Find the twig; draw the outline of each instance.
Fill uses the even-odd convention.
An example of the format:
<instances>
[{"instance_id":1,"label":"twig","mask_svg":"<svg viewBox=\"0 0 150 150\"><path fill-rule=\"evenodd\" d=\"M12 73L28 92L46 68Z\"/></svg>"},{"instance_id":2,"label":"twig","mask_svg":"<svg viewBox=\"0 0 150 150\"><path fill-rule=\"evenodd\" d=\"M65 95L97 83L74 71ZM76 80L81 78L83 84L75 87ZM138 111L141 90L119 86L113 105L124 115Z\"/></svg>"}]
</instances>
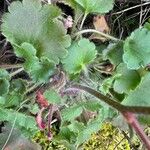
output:
<instances>
[{"instance_id":1,"label":"twig","mask_svg":"<svg viewBox=\"0 0 150 150\"><path fill-rule=\"evenodd\" d=\"M96 30L94 29L84 29L86 30L82 30L74 34L76 35L73 36L78 36L85 33L91 33L89 32L94 33L96 33L108 39L110 39L114 41L120 41L120 39L118 39L110 35L104 33Z\"/></svg>"},{"instance_id":2,"label":"twig","mask_svg":"<svg viewBox=\"0 0 150 150\"><path fill-rule=\"evenodd\" d=\"M142 0L141 2L141 8L140 15L139 24L139 28L143 27L142 26L142 21L143 13Z\"/></svg>"},{"instance_id":3,"label":"twig","mask_svg":"<svg viewBox=\"0 0 150 150\"><path fill-rule=\"evenodd\" d=\"M24 70L24 68L21 68L17 70L11 73L10 72L10 77L12 77L16 75Z\"/></svg>"},{"instance_id":4,"label":"twig","mask_svg":"<svg viewBox=\"0 0 150 150\"><path fill-rule=\"evenodd\" d=\"M17 118L17 113L14 120L14 121L8 136L6 141L5 142L5 143L2 148L2 150L4 150L11 136L14 129Z\"/></svg>"},{"instance_id":5,"label":"twig","mask_svg":"<svg viewBox=\"0 0 150 150\"><path fill-rule=\"evenodd\" d=\"M146 19L150 18L148 17L150 16L146 17L150 10L150 7L145 14L144 19L143 17L142 25L146 20Z\"/></svg>"},{"instance_id":6,"label":"twig","mask_svg":"<svg viewBox=\"0 0 150 150\"><path fill-rule=\"evenodd\" d=\"M10 6L10 2L7 0L5 0L8 6L9 4Z\"/></svg>"},{"instance_id":7,"label":"twig","mask_svg":"<svg viewBox=\"0 0 150 150\"><path fill-rule=\"evenodd\" d=\"M85 20L87 16L87 12L86 14L85 12L81 22L79 29L80 30L82 30L83 25Z\"/></svg>"},{"instance_id":8,"label":"twig","mask_svg":"<svg viewBox=\"0 0 150 150\"><path fill-rule=\"evenodd\" d=\"M115 146L116 147L112 150L116 150L118 146L122 143L125 138L124 136Z\"/></svg>"},{"instance_id":9,"label":"twig","mask_svg":"<svg viewBox=\"0 0 150 150\"><path fill-rule=\"evenodd\" d=\"M26 90L25 95L26 95L31 92L37 89L38 89L38 86L40 88L43 84L42 85L38 84L32 84L34 85L30 87Z\"/></svg>"},{"instance_id":10,"label":"twig","mask_svg":"<svg viewBox=\"0 0 150 150\"><path fill-rule=\"evenodd\" d=\"M143 6L148 5L150 4L150 2L146 2L146 3L141 4L128 8L118 12L111 14L113 15L123 13L130 10L135 9L135 8Z\"/></svg>"},{"instance_id":11,"label":"twig","mask_svg":"<svg viewBox=\"0 0 150 150\"><path fill-rule=\"evenodd\" d=\"M6 141L5 142L2 148L2 150L4 150L11 136L14 129L17 118L17 113L16 114L16 115L12 126ZM16 111L17 112L19 112L19 111L22 107L29 99L27 99L21 103L20 106Z\"/></svg>"},{"instance_id":12,"label":"twig","mask_svg":"<svg viewBox=\"0 0 150 150\"><path fill-rule=\"evenodd\" d=\"M0 68L5 69L16 69L22 67L22 65L20 64L13 65L9 64L11 65L7 64L2 64L1 66L0 64Z\"/></svg>"},{"instance_id":13,"label":"twig","mask_svg":"<svg viewBox=\"0 0 150 150\"><path fill-rule=\"evenodd\" d=\"M132 143L130 137L128 137L127 133L124 132L126 131L121 131L124 136L127 140L130 145L130 149L131 148L134 150L138 150L136 148Z\"/></svg>"}]
</instances>

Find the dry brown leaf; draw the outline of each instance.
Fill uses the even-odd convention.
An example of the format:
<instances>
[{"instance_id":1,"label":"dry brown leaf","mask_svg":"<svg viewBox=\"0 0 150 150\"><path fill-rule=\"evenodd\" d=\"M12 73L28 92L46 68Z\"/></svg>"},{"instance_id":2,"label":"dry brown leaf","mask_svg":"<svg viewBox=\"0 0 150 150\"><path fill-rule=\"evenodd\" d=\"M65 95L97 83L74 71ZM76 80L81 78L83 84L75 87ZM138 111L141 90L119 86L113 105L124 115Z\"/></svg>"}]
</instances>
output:
<instances>
[{"instance_id":1,"label":"dry brown leaf","mask_svg":"<svg viewBox=\"0 0 150 150\"><path fill-rule=\"evenodd\" d=\"M96 30L104 33L109 34L110 33L110 29L106 21L105 16L100 15L96 15L98 16L95 16L93 20L93 24ZM99 35L100 34L93 33L90 37L90 39L98 39L102 41L103 42L107 40L106 38Z\"/></svg>"}]
</instances>

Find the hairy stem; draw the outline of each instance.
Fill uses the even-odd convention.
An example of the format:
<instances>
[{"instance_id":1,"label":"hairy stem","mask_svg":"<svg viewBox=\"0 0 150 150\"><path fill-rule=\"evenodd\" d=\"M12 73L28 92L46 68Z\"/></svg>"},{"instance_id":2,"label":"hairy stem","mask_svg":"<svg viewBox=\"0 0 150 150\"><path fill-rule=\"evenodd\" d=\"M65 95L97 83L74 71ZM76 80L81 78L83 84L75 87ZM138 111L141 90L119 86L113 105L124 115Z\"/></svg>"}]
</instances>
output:
<instances>
[{"instance_id":1,"label":"hairy stem","mask_svg":"<svg viewBox=\"0 0 150 150\"><path fill-rule=\"evenodd\" d=\"M76 33L75 36L78 36L85 33L91 33L89 32L94 33L95 33L100 35L108 39L115 41L120 41L120 40L110 35L104 33L96 30L94 29L84 29L86 30L82 30Z\"/></svg>"},{"instance_id":2,"label":"hairy stem","mask_svg":"<svg viewBox=\"0 0 150 150\"><path fill-rule=\"evenodd\" d=\"M150 107L138 106L127 106L123 105L109 97L106 96L101 93L96 91L97 90L92 89L89 87L81 85L75 85L70 88L72 88L85 91L92 95L96 97L100 100L106 103L110 106L114 108L120 112L128 112L126 111L130 112L135 113L148 114L146 115L150 114Z\"/></svg>"},{"instance_id":3,"label":"hairy stem","mask_svg":"<svg viewBox=\"0 0 150 150\"><path fill-rule=\"evenodd\" d=\"M142 128L136 118L134 114L135 113L141 113L150 114L150 107L145 107L145 108L143 107L126 106L121 104L114 100L98 92L97 91L85 86L80 85L76 85L71 88L73 88L86 91L87 92L96 97L102 101L106 103L120 112L124 117L129 125L134 129L141 139L147 148L149 150L150 150L150 140L146 134L144 132ZM146 109L146 112L145 110Z\"/></svg>"},{"instance_id":4,"label":"hairy stem","mask_svg":"<svg viewBox=\"0 0 150 150\"><path fill-rule=\"evenodd\" d=\"M128 123L135 131L139 136L147 148L149 150L150 150L150 140L143 130L134 114L130 112L123 112L122 114Z\"/></svg>"},{"instance_id":5,"label":"hairy stem","mask_svg":"<svg viewBox=\"0 0 150 150\"><path fill-rule=\"evenodd\" d=\"M82 30L83 25L87 16L87 12L86 14L85 12L81 22L79 29L80 30Z\"/></svg>"}]
</instances>

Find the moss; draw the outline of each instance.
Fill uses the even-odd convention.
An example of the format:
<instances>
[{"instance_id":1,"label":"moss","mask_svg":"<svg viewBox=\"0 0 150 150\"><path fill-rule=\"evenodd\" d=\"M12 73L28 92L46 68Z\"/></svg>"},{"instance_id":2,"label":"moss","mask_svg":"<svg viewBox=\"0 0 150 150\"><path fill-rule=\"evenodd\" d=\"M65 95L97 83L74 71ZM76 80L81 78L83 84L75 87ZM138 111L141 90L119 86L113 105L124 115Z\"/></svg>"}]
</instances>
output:
<instances>
[{"instance_id":1,"label":"moss","mask_svg":"<svg viewBox=\"0 0 150 150\"><path fill-rule=\"evenodd\" d=\"M89 140L82 145L81 149L84 150L115 150L131 150L130 146L131 146L128 142L128 141L124 136L122 133L122 131L116 127L114 127L111 123L107 122L105 123L104 123L102 127L97 133L93 134ZM56 142L49 141L45 135L45 133L40 131L33 137L33 141L37 142L38 143L42 146L42 150L67 150L67 148L63 145ZM133 147L139 149L143 149L143 145L136 135L135 134L131 142ZM146 128L145 131L147 135L150 135L150 128ZM53 134L55 135L55 130Z\"/></svg>"},{"instance_id":2,"label":"moss","mask_svg":"<svg viewBox=\"0 0 150 150\"><path fill-rule=\"evenodd\" d=\"M36 133L32 140L37 143L39 143L42 148L42 150L67 150L67 148L65 148L65 146L56 142L49 141L47 137L46 137L44 132L40 131Z\"/></svg>"},{"instance_id":3,"label":"moss","mask_svg":"<svg viewBox=\"0 0 150 150\"><path fill-rule=\"evenodd\" d=\"M115 150L113 149L120 150L130 150L130 148L129 144L127 140L119 129L111 125L113 124L109 123L105 123L104 125L103 123L102 129L95 134L93 134L89 140L84 144L83 145L83 150L107 150L105 149L111 150Z\"/></svg>"}]
</instances>

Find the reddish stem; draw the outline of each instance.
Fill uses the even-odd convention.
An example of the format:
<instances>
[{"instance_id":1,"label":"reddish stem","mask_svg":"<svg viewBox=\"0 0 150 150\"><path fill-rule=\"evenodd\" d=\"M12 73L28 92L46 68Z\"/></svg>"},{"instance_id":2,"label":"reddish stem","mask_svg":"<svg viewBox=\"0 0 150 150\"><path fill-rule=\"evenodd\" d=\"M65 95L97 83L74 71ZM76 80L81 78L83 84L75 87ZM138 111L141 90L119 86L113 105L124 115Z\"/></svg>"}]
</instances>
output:
<instances>
[{"instance_id":1,"label":"reddish stem","mask_svg":"<svg viewBox=\"0 0 150 150\"><path fill-rule=\"evenodd\" d=\"M97 90L92 89L89 87L88 87L81 85L76 85L72 86L72 88L80 90L83 90L98 98L100 100L106 103L110 106L114 108L120 112L121 112L124 117L127 121L129 125L133 128L140 137L143 142L147 148L149 150L150 150L150 140L146 134L144 132L142 128L136 118L134 114L135 113L150 114L150 107L134 106L127 106L123 105L116 101L104 95L99 92L95 91Z\"/></svg>"},{"instance_id":2,"label":"reddish stem","mask_svg":"<svg viewBox=\"0 0 150 150\"><path fill-rule=\"evenodd\" d=\"M150 150L150 140L143 130L134 114L130 112L122 112L122 114L128 123L135 131L139 136L147 148L149 150Z\"/></svg>"},{"instance_id":3,"label":"reddish stem","mask_svg":"<svg viewBox=\"0 0 150 150\"><path fill-rule=\"evenodd\" d=\"M44 97L42 92L40 91L39 90L36 94L36 100L37 102L40 106L45 108L48 107L49 103L48 102Z\"/></svg>"}]
</instances>

